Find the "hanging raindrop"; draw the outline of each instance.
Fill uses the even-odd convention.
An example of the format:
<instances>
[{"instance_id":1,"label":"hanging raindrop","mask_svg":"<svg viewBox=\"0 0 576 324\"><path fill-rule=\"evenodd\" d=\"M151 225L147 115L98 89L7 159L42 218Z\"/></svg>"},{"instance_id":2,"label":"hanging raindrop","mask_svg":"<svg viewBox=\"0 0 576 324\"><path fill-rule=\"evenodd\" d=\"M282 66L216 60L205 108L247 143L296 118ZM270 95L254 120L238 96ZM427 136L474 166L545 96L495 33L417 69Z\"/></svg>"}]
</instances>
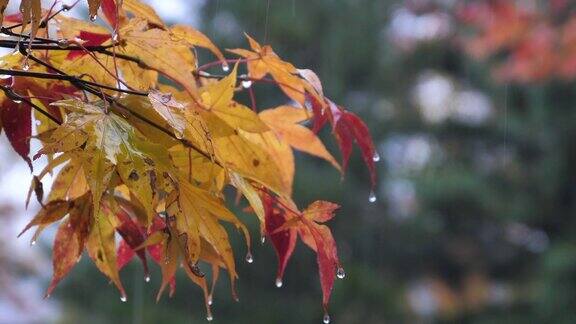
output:
<instances>
[{"instance_id":1,"label":"hanging raindrop","mask_svg":"<svg viewBox=\"0 0 576 324\"><path fill-rule=\"evenodd\" d=\"M17 99L13 99L13 102L17 104L23 103L22 102L22 100Z\"/></svg>"},{"instance_id":2,"label":"hanging raindrop","mask_svg":"<svg viewBox=\"0 0 576 324\"><path fill-rule=\"evenodd\" d=\"M123 294L120 298L121 302L126 302L127 301L127 297L124 295Z\"/></svg>"},{"instance_id":3,"label":"hanging raindrop","mask_svg":"<svg viewBox=\"0 0 576 324\"><path fill-rule=\"evenodd\" d=\"M36 240L32 240L31 243L32 246L36 245Z\"/></svg>"},{"instance_id":4,"label":"hanging raindrop","mask_svg":"<svg viewBox=\"0 0 576 324\"><path fill-rule=\"evenodd\" d=\"M92 15L91 14L90 19L92 22L96 21L97 17L97 15Z\"/></svg>"},{"instance_id":5,"label":"hanging raindrop","mask_svg":"<svg viewBox=\"0 0 576 324\"><path fill-rule=\"evenodd\" d=\"M373 157L373 161L375 162L379 162L380 160L380 156L378 152L376 151L375 150Z\"/></svg>"},{"instance_id":6,"label":"hanging raindrop","mask_svg":"<svg viewBox=\"0 0 576 324\"><path fill-rule=\"evenodd\" d=\"M266 237L265 236L261 236L261 242L263 245L266 241Z\"/></svg>"},{"instance_id":7,"label":"hanging raindrop","mask_svg":"<svg viewBox=\"0 0 576 324\"><path fill-rule=\"evenodd\" d=\"M247 89L251 87L252 85L252 81L250 80L243 80L241 83L243 88Z\"/></svg>"},{"instance_id":8,"label":"hanging raindrop","mask_svg":"<svg viewBox=\"0 0 576 324\"><path fill-rule=\"evenodd\" d=\"M151 279L149 275L146 275L144 279L146 283L150 282Z\"/></svg>"},{"instance_id":9,"label":"hanging raindrop","mask_svg":"<svg viewBox=\"0 0 576 324\"><path fill-rule=\"evenodd\" d=\"M344 279L346 275L345 270L341 267L340 266L337 270L337 274L336 272L337 278L342 279Z\"/></svg>"},{"instance_id":10,"label":"hanging raindrop","mask_svg":"<svg viewBox=\"0 0 576 324\"><path fill-rule=\"evenodd\" d=\"M222 69L224 72L228 72L229 70L230 69L228 64L227 63L223 63L222 65Z\"/></svg>"},{"instance_id":11,"label":"hanging raindrop","mask_svg":"<svg viewBox=\"0 0 576 324\"><path fill-rule=\"evenodd\" d=\"M282 279L281 278L277 278L275 282L275 284L277 288L281 288L283 285Z\"/></svg>"},{"instance_id":12,"label":"hanging raindrop","mask_svg":"<svg viewBox=\"0 0 576 324\"><path fill-rule=\"evenodd\" d=\"M210 322L211 321L213 320L213 317L210 313L208 316L207 314L206 320Z\"/></svg>"},{"instance_id":13,"label":"hanging raindrop","mask_svg":"<svg viewBox=\"0 0 576 324\"><path fill-rule=\"evenodd\" d=\"M372 203L376 202L377 198L375 192L373 191L371 191L368 199L370 203Z\"/></svg>"},{"instance_id":14,"label":"hanging raindrop","mask_svg":"<svg viewBox=\"0 0 576 324\"><path fill-rule=\"evenodd\" d=\"M245 259L247 263L251 263L249 264L253 263L254 260L252 255L251 252L248 252L246 255Z\"/></svg>"},{"instance_id":15,"label":"hanging raindrop","mask_svg":"<svg viewBox=\"0 0 576 324\"><path fill-rule=\"evenodd\" d=\"M213 299L211 295L208 297L208 301L207 302L209 306L212 306L213 302Z\"/></svg>"},{"instance_id":16,"label":"hanging raindrop","mask_svg":"<svg viewBox=\"0 0 576 324\"><path fill-rule=\"evenodd\" d=\"M63 6L62 4L62 11L67 12L72 8L68 5L64 4Z\"/></svg>"},{"instance_id":17,"label":"hanging raindrop","mask_svg":"<svg viewBox=\"0 0 576 324\"><path fill-rule=\"evenodd\" d=\"M27 60L23 63L22 68L22 70L27 71L31 68L30 67L28 62Z\"/></svg>"},{"instance_id":18,"label":"hanging raindrop","mask_svg":"<svg viewBox=\"0 0 576 324\"><path fill-rule=\"evenodd\" d=\"M14 56L18 55L21 55L21 50L25 47L22 43L18 43L16 47L15 47L13 52L10 54Z\"/></svg>"},{"instance_id":19,"label":"hanging raindrop","mask_svg":"<svg viewBox=\"0 0 576 324\"><path fill-rule=\"evenodd\" d=\"M58 41L58 46L63 49L65 49L69 47L69 43L70 44L68 39L61 39L59 40Z\"/></svg>"},{"instance_id":20,"label":"hanging raindrop","mask_svg":"<svg viewBox=\"0 0 576 324\"><path fill-rule=\"evenodd\" d=\"M329 324L331 320L329 314L326 313L323 318L323 323L325 324Z\"/></svg>"}]
</instances>

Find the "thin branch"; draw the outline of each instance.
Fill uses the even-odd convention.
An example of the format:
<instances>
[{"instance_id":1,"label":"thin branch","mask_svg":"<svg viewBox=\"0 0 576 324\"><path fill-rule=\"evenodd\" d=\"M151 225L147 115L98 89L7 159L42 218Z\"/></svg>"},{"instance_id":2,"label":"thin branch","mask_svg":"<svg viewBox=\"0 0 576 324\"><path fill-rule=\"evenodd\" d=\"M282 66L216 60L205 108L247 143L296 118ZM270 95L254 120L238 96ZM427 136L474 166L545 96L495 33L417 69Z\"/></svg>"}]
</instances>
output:
<instances>
[{"instance_id":1,"label":"thin branch","mask_svg":"<svg viewBox=\"0 0 576 324\"><path fill-rule=\"evenodd\" d=\"M172 132L159 125L140 114L130 109L126 106L122 104L115 98L108 95L95 89L84 80L69 76L69 75L48 63L45 62L28 53L26 47L19 47L20 51L23 56L28 57L33 61L45 67L50 70L52 70L59 74L68 78L66 81L70 82L79 89L84 90L111 104L112 108L120 107L129 113L153 127L161 131L182 144L186 147L192 148L205 157L212 160L212 156L204 151L188 140L179 138ZM219 161L213 161L222 168L223 166Z\"/></svg>"},{"instance_id":2,"label":"thin branch","mask_svg":"<svg viewBox=\"0 0 576 324\"><path fill-rule=\"evenodd\" d=\"M142 96L147 96L149 93L143 92L130 90L113 87L82 79L78 77L67 75L57 74L38 72L18 70L6 69L0 68L0 75L6 75L28 77L33 78L53 80L58 80L67 81L72 83L76 82L80 82L85 83L89 85L113 91L130 94Z\"/></svg>"},{"instance_id":3,"label":"thin branch","mask_svg":"<svg viewBox=\"0 0 576 324\"><path fill-rule=\"evenodd\" d=\"M117 45L117 43L101 46L59 46L59 41L45 38L37 38L32 42L22 42L21 39L29 39L29 36L15 33L11 30L22 24L8 27L0 27L0 33L10 36L20 37L19 41L6 40L0 41L0 47L17 48L22 55L27 58L57 74L0 69L0 74L28 77L33 77L67 81L80 90L90 93L112 105L112 108L120 108L125 111L178 141L186 147L192 148L205 157L212 160L211 154L205 152L194 144L185 139L177 138L174 133L150 120L144 116L130 109L116 100L116 98L110 96L97 89L104 89L144 96L148 94L141 92L116 88L81 79L77 77L72 76L44 61L39 59L27 51L28 47L33 50L85 50L93 52L98 52L103 54L137 63L140 67L150 69L143 62L136 58L129 56L109 51L108 49ZM34 104L29 100L18 95L6 87L1 87L7 95L27 103L35 109L39 111L55 122L61 124L58 120ZM66 7L63 8L43 21L44 27L46 22L53 18L62 11L66 10ZM220 162L214 161L218 166L223 167Z\"/></svg>"},{"instance_id":4,"label":"thin branch","mask_svg":"<svg viewBox=\"0 0 576 324\"><path fill-rule=\"evenodd\" d=\"M257 109L257 107L256 100L254 92L253 87L250 86L248 89L249 96L251 101L252 110L255 112L259 111Z\"/></svg>"},{"instance_id":5,"label":"thin branch","mask_svg":"<svg viewBox=\"0 0 576 324\"><path fill-rule=\"evenodd\" d=\"M16 102L18 101L23 102L27 104L37 111L42 114L55 123L59 125L61 125L61 121L56 118L46 111L41 108L26 97L20 95L13 91L13 89L7 86L1 85L0 84L0 88L5 94L8 98Z\"/></svg>"},{"instance_id":6,"label":"thin branch","mask_svg":"<svg viewBox=\"0 0 576 324\"><path fill-rule=\"evenodd\" d=\"M302 94L306 94L306 92L298 89L288 84L276 81L276 80L264 77L259 79L246 76L238 76L237 79L243 81L247 81L267 83L274 84L278 86L281 86L289 88L294 91ZM221 79L227 76L226 75L212 74L205 74L194 71L193 74L200 78L217 79Z\"/></svg>"},{"instance_id":7,"label":"thin branch","mask_svg":"<svg viewBox=\"0 0 576 324\"><path fill-rule=\"evenodd\" d=\"M197 71L203 71L211 67L221 65L224 63L232 63L230 64L239 63L246 63L250 61L252 59L227 59L223 61L221 60L215 61L208 63L205 64L197 68Z\"/></svg>"}]
</instances>

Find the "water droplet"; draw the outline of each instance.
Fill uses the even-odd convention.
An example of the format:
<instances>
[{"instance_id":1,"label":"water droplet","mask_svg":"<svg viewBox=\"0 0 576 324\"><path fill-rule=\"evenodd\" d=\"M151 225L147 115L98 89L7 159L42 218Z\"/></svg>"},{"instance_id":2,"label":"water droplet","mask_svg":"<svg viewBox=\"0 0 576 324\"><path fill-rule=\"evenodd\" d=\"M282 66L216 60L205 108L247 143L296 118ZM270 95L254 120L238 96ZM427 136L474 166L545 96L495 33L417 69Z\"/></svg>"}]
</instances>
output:
<instances>
[{"instance_id":1,"label":"water droplet","mask_svg":"<svg viewBox=\"0 0 576 324\"><path fill-rule=\"evenodd\" d=\"M261 236L261 242L263 245L266 241L266 237L265 236Z\"/></svg>"},{"instance_id":2,"label":"water droplet","mask_svg":"<svg viewBox=\"0 0 576 324\"><path fill-rule=\"evenodd\" d=\"M323 318L323 323L325 324L329 324L331 320L329 314L326 313Z\"/></svg>"},{"instance_id":3,"label":"water droplet","mask_svg":"<svg viewBox=\"0 0 576 324\"><path fill-rule=\"evenodd\" d=\"M373 157L373 161L375 162L379 162L380 160L380 156L378 152L376 151L375 150Z\"/></svg>"},{"instance_id":4,"label":"water droplet","mask_svg":"<svg viewBox=\"0 0 576 324\"><path fill-rule=\"evenodd\" d=\"M62 4L62 11L67 12L72 8L68 5L64 4L63 6Z\"/></svg>"},{"instance_id":5,"label":"water droplet","mask_svg":"<svg viewBox=\"0 0 576 324\"><path fill-rule=\"evenodd\" d=\"M247 263L251 263L249 264L253 263L254 259L253 261L253 257L251 253L252 252L248 252L246 255L245 259Z\"/></svg>"},{"instance_id":6,"label":"water droplet","mask_svg":"<svg viewBox=\"0 0 576 324\"><path fill-rule=\"evenodd\" d=\"M41 125L41 121L40 120L36 120L35 123L36 126L40 126Z\"/></svg>"},{"instance_id":7,"label":"water droplet","mask_svg":"<svg viewBox=\"0 0 576 324\"><path fill-rule=\"evenodd\" d=\"M119 36L117 32L118 31L114 31L112 34L112 38L113 42L117 42L119 38Z\"/></svg>"},{"instance_id":8,"label":"water droplet","mask_svg":"<svg viewBox=\"0 0 576 324\"><path fill-rule=\"evenodd\" d=\"M22 102L22 100L17 99L13 99L13 102L17 104L23 103Z\"/></svg>"},{"instance_id":9,"label":"water droplet","mask_svg":"<svg viewBox=\"0 0 576 324\"><path fill-rule=\"evenodd\" d=\"M92 22L96 21L97 17L97 15L92 15L91 14L90 19Z\"/></svg>"},{"instance_id":10,"label":"water droplet","mask_svg":"<svg viewBox=\"0 0 576 324\"><path fill-rule=\"evenodd\" d=\"M13 56L20 55L20 50L22 47L21 43L20 45L19 43L15 48L13 52L10 54Z\"/></svg>"},{"instance_id":11,"label":"water droplet","mask_svg":"<svg viewBox=\"0 0 576 324\"><path fill-rule=\"evenodd\" d=\"M371 191L368 199L370 203L372 203L376 202L377 198L375 192L373 191Z\"/></svg>"},{"instance_id":12,"label":"water droplet","mask_svg":"<svg viewBox=\"0 0 576 324\"><path fill-rule=\"evenodd\" d=\"M151 279L149 275L146 275L144 279L146 283L150 282Z\"/></svg>"},{"instance_id":13,"label":"water droplet","mask_svg":"<svg viewBox=\"0 0 576 324\"><path fill-rule=\"evenodd\" d=\"M36 245L36 240L32 240L31 243L32 246Z\"/></svg>"},{"instance_id":14,"label":"water droplet","mask_svg":"<svg viewBox=\"0 0 576 324\"><path fill-rule=\"evenodd\" d=\"M337 270L337 274L336 272L337 278L342 279L344 279L346 275L345 270L341 267L340 266Z\"/></svg>"},{"instance_id":15,"label":"water droplet","mask_svg":"<svg viewBox=\"0 0 576 324\"><path fill-rule=\"evenodd\" d=\"M224 72L228 72L229 70L230 69L228 64L227 63L223 63L222 65L222 69Z\"/></svg>"},{"instance_id":16,"label":"water droplet","mask_svg":"<svg viewBox=\"0 0 576 324\"><path fill-rule=\"evenodd\" d=\"M27 71L31 68L30 67L27 61L27 60L23 63L22 68L22 70Z\"/></svg>"},{"instance_id":17,"label":"water droplet","mask_svg":"<svg viewBox=\"0 0 576 324\"><path fill-rule=\"evenodd\" d=\"M210 307L213 303L213 299L211 295L208 297L208 301L207 302Z\"/></svg>"},{"instance_id":18,"label":"water droplet","mask_svg":"<svg viewBox=\"0 0 576 324\"><path fill-rule=\"evenodd\" d=\"M58 46L63 49L69 48L68 47L70 43L68 39L61 39L59 40L58 41Z\"/></svg>"},{"instance_id":19,"label":"water droplet","mask_svg":"<svg viewBox=\"0 0 576 324\"><path fill-rule=\"evenodd\" d=\"M120 298L121 302L127 302L127 297L124 295L123 294Z\"/></svg>"},{"instance_id":20,"label":"water droplet","mask_svg":"<svg viewBox=\"0 0 576 324\"><path fill-rule=\"evenodd\" d=\"M275 282L275 284L277 288L281 288L283 285L282 279L281 278L277 278Z\"/></svg>"},{"instance_id":21,"label":"water droplet","mask_svg":"<svg viewBox=\"0 0 576 324\"><path fill-rule=\"evenodd\" d=\"M247 89L251 87L252 85L252 81L250 80L243 80L241 83L243 88Z\"/></svg>"},{"instance_id":22,"label":"water droplet","mask_svg":"<svg viewBox=\"0 0 576 324\"><path fill-rule=\"evenodd\" d=\"M11 75L1 74L0 75L0 79L4 80L7 79L11 78L12 77Z\"/></svg>"},{"instance_id":23,"label":"water droplet","mask_svg":"<svg viewBox=\"0 0 576 324\"><path fill-rule=\"evenodd\" d=\"M206 320L210 322L211 321L213 320L213 316L210 314L208 314L206 318Z\"/></svg>"}]
</instances>

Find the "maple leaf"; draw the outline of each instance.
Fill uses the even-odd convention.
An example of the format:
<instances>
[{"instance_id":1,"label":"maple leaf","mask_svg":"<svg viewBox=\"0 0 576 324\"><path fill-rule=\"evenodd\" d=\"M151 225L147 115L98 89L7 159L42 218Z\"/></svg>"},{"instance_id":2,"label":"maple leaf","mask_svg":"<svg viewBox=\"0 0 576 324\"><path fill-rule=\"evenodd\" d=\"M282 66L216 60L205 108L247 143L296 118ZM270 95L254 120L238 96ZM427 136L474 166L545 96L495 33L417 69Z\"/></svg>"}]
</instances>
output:
<instances>
[{"instance_id":1,"label":"maple leaf","mask_svg":"<svg viewBox=\"0 0 576 324\"><path fill-rule=\"evenodd\" d=\"M103 0L102 3L103 11L107 21L114 27L126 22L126 12L129 12L136 17L143 18L156 27L164 27L162 20L151 6L141 2L133 0L123 0L119 2L115 0ZM118 3L122 3L119 8Z\"/></svg>"},{"instance_id":2,"label":"maple leaf","mask_svg":"<svg viewBox=\"0 0 576 324\"><path fill-rule=\"evenodd\" d=\"M291 185L279 177L283 174L273 156L266 150L266 146L261 143L253 141L250 133L243 132L240 128L236 129L223 119L219 117L216 111L221 110L220 116L231 119L235 112L228 113L225 109L237 109L238 107L231 108L229 104L233 91L230 86L219 85L203 91L204 103L209 105L208 110L202 110L186 109L193 103L186 104L176 101L170 94L160 94L152 92L150 96L153 108L162 119L171 126L177 137L187 139L204 152L208 152L224 166L244 176L265 184L270 187L276 192L283 194L289 194ZM267 127L261 122L256 122L258 115L245 112L241 114L244 123L247 117L255 122L246 124L252 130ZM238 126L242 121L237 121ZM213 107L215 112L210 111Z\"/></svg>"},{"instance_id":3,"label":"maple leaf","mask_svg":"<svg viewBox=\"0 0 576 324\"><path fill-rule=\"evenodd\" d=\"M286 95L303 106L305 102L305 92L306 86L303 80L299 78L297 69L291 64L281 60L269 45L262 46L251 37L246 35L252 50L252 51L241 49L234 49L229 51L245 58L247 62L248 69L250 77L256 79L262 79L265 75L269 74L277 81L279 86Z\"/></svg>"},{"instance_id":4,"label":"maple leaf","mask_svg":"<svg viewBox=\"0 0 576 324\"><path fill-rule=\"evenodd\" d=\"M118 259L118 268L120 269L136 254L140 259L144 268L145 278L148 278L149 273L145 250L136 250L145 242L145 228L141 226L131 218L131 217L120 205L116 211L116 215L120 224L116 228L116 230L123 239L117 253Z\"/></svg>"},{"instance_id":5,"label":"maple leaf","mask_svg":"<svg viewBox=\"0 0 576 324\"><path fill-rule=\"evenodd\" d=\"M323 294L323 305L326 311L334 284L335 274L340 273L340 265L337 253L336 243L329 228L325 225L320 224L333 218L335 210L340 207L334 203L323 201L318 201L313 203L304 210L303 215L301 219L304 225L299 227L299 233L303 242L316 252L320 278Z\"/></svg>"},{"instance_id":6,"label":"maple leaf","mask_svg":"<svg viewBox=\"0 0 576 324\"><path fill-rule=\"evenodd\" d=\"M369 170L372 188L376 187L376 177L375 160L379 160L368 128L366 125L358 116L351 112L343 109L330 102L330 106L332 119L331 120L336 138L342 154L342 169L346 170L351 153L353 141L357 143L361 151L363 159Z\"/></svg>"},{"instance_id":7,"label":"maple leaf","mask_svg":"<svg viewBox=\"0 0 576 324\"><path fill-rule=\"evenodd\" d=\"M47 290L46 297L52 293L56 286L68 273L77 263L83 252L88 238L92 222L92 203L90 195L86 194L74 200L74 204L70 210L68 218L60 224L57 231L53 249L53 277Z\"/></svg>"},{"instance_id":8,"label":"maple leaf","mask_svg":"<svg viewBox=\"0 0 576 324\"><path fill-rule=\"evenodd\" d=\"M81 30L76 37L77 37L83 41L83 46L85 47L102 45L107 41L111 39L111 35L106 33L98 33L89 31ZM68 52L67 59L72 60L89 54L84 51L80 50L73 50Z\"/></svg>"},{"instance_id":9,"label":"maple leaf","mask_svg":"<svg viewBox=\"0 0 576 324\"><path fill-rule=\"evenodd\" d=\"M120 292L122 300L126 300L126 293L120 279L118 266L117 264L115 234L115 225L117 221L111 209L111 206L104 206L97 209L99 213L91 227L86 244L86 248L90 257L94 262L100 271L108 277L116 286Z\"/></svg>"},{"instance_id":10,"label":"maple leaf","mask_svg":"<svg viewBox=\"0 0 576 324\"><path fill-rule=\"evenodd\" d=\"M167 151L157 145L148 143L139 132L122 118L116 115L106 113L106 107L89 104L75 100L70 101L59 101L58 106L71 110L68 121L55 130L53 136L62 133L74 139L74 148L79 144L84 146L82 157L86 162L85 175L93 196L94 204L94 214L98 214L100 200L113 175L114 170L117 170L119 176L139 200L144 203L151 219L155 213L153 206L146 203L153 200L152 177L152 169L155 165L169 169L170 165ZM62 143L62 139L56 138L56 143ZM78 138L85 139L85 143L79 142Z\"/></svg>"},{"instance_id":11,"label":"maple leaf","mask_svg":"<svg viewBox=\"0 0 576 324\"><path fill-rule=\"evenodd\" d=\"M259 115L266 124L274 130L276 134L284 140L291 146L299 150L324 159L332 164L336 169L341 170L340 166L331 154L327 150L324 145L314 133L306 127L298 124L309 119L310 117L309 113L304 109L287 106L282 106L275 108L262 111Z\"/></svg>"},{"instance_id":12,"label":"maple leaf","mask_svg":"<svg viewBox=\"0 0 576 324\"><path fill-rule=\"evenodd\" d=\"M277 205L275 199L269 195L264 195L263 199L266 216L266 232L274 247L278 257L279 262L276 277L276 286L281 287L283 283L282 279L289 260L295 248L297 236L297 230L292 228L287 228L281 231L278 231L286 222L289 219L285 209Z\"/></svg>"},{"instance_id":13,"label":"maple leaf","mask_svg":"<svg viewBox=\"0 0 576 324\"><path fill-rule=\"evenodd\" d=\"M328 121L331 124L333 133L336 139L342 155L342 171L344 172L347 168L352 151L354 142L359 146L364 161L370 174L370 179L372 191L376 185L376 171L375 164L380 158L376 150L368 128L364 122L355 114L337 105L328 99L324 99L327 104L326 106L313 97L309 97L311 100L314 116L313 131L318 132Z\"/></svg>"},{"instance_id":14,"label":"maple leaf","mask_svg":"<svg viewBox=\"0 0 576 324\"><path fill-rule=\"evenodd\" d=\"M30 37L31 40L34 40L40 26L41 21L42 17L41 0L24 0L26 1L21 1L19 10L22 14L22 22L21 31L23 32L30 21L31 26Z\"/></svg>"},{"instance_id":15,"label":"maple leaf","mask_svg":"<svg viewBox=\"0 0 576 324\"><path fill-rule=\"evenodd\" d=\"M208 110L212 112L218 117L231 127L235 129L241 129L249 132L260 133L269 130L268 128L254 111L234 101L233 100L237 79L237 63L230 74L217 82L209 84L199 90L202 105Z\"/></svg>"},{"instance_id":16,"label":"maple leaf","mask_svg":"<svg viewBox=\"0 0 576 324\"><path fill-rule=\"evenodd\" d=\"M4 19L4 14L8 4L9 0L0 0L0 23L2 23Z\"/></svg>"},{"instance_id":17,"label":"maple leaf","mask_svg":"<svg viewBox=\"0 0 576 324\"><path fill-rule=\"evenodd\" d=\"M12 100L5 98L0 109L0 117L3 128L6 135L15 151L26 161L31 169L33 168L29 157L30 149L30 140L32 132L32 118L31 109L28 104Z\"/></svg>"},{"instance_id":18,"label":"maple leaf","mask_svg":"<svg viewBox=\"0 0 576 324\"><path fill-rule=\"evenodd\" d=\"M326 224L339 206L319 200L301 212L291 198L295 173L294 149L322 158L342 172L346 169L354 141L359 145L375 185L374 147L366 125L354 114L338 106L325 97L319 77L311 70L299 69L279 58L270 46L262 46L248 36L251 50L236 49L230 51L242 57L229 72L229 61L210 39L195 29L182 25L170 26L164 23L152 7L135 0L88 0L89 16L95 19L100 9L109 27L67 17L61 13L69 9L42 11L39 0L21 1L21 14L8 15L5 20L16 24L0 32L20 38L13 44L26 44L14 53L1 58L1 67L8 77L0 82L0 123L15 151L30 164L30 138L38 140L41 146L33 159L46 156L49 163L32 179L27 201L34 194L42 207L20 234L34 228L33 243L48 226L59 223L53 248L53 276L47 291L48 296L76 264L85 249L96 266L119 290L123 301L127 297L118 272L136 256L141 260L148 281L148 260L152 260L161 267L162 277L157 299L168 287L171 295L175 292L177 272L181 267L204 294L207 316L211 318L210 304L221 270L227 270L233 297L237 299L235 284L238 277L233 250L226 224L234 226L246 240L247 260L251 260L251 241L248 229L227 206L226 188L232 185L244 197L260 222L260 234L269 237L280 259L276 275L279 286L298 238L316 252L325 310L333 287L335 273L340 271L335 240ZM274 83L299 108L286 105L258 111L252 82ZM342 153L342 162L338 164L316 133L329 121ZM200 66L195 48L207 48L218 60ZM203 70L220 63L227 75L212 75ZM237 94L248 89L253 109L248 108ZM42 182L48 174L55 174L54 181L47 195ZM0 19L8 2L0 0ZM211 271L211 283L206 279L204 271ZM55 25L55 32L48 32L48 25ZM237 75L245 67L249 75ZM33 130L32 117L39 123ZM20 33L11 31L20 26ZM312 130L305 125L312 121Z\"/></svg>"},{"instance_id":19,"label":"maple leaf","mask_svg":"<svg viewBox=\"0 0 576 324\"><path fill-rule=\"evenodd\" d=\"M293 203L280 200L268 194L264 194L266 213L266 231L276 251L279 261L276 283L278 287L283 286L282 278L288 262L292 255L298 237L317 254L318 269L323 295L323 306L326 312L337 272L340 277L343 272L338 259L336 243L329 228L323 223L333 218L335 210L340 207L336 204L324 201L317 201L308 206L303 212L298 212Z\"/></svg>"},{"instance_id":20,"label":"maple leaf","mask_svg":"<svg viewBox=\"0 0 576 324\"><path fill-rule=\"evenodd\" d=\"M28 230L34 226L44 227L53 223L59 220L65 216L70 208L70 203L66 201L59 200L51 202L42 208L36 215L31 222L28 223L18 236L20 236ZM38 235L36 233L35 237Z\"/></svg>"},{"instance_id":21,"label":"maple leaf","mask_svg":"<svg viewBox=\"0 0 576 324\"><path fill-rule=\"evenodd\" d=\"M121 54L133 56L148 68L158 72L178 84L191 94L196 93L196 86L194 80L191 76L194 69L193 63L195 59L193 52L189 48L189 44L183 40L172 37L169 31L157 28L149 28L146 20L139 18L134 18L129 21L127 25L119 27L125 41L120 49ZM154 87L154 84L150 84L149 87Z\"/></svg>"},{"instance_id":22,"label":"maple leaf","mask_svg":"<svg viewBox=\"0 0 576 324\"><path fill-rule=\"evenodd\" d=\"M88 0L89 14L91 19L97 15L98 14L98 10L102 2L102 0Z\"/></svg>"}]
</instances>

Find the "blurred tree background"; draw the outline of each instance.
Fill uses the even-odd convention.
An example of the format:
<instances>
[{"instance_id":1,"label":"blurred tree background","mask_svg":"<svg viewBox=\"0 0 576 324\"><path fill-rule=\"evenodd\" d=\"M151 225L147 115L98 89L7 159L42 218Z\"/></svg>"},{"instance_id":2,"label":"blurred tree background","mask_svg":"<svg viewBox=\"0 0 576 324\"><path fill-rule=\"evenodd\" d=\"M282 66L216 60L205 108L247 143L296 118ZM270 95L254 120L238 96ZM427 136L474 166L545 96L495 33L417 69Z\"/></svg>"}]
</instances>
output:
<instances>
[{"instance_id":1,"label":"blurred tree background","mask_svg":"<svg viewBox=\"0 0 576 324\"><path fill-rule=\"evenodd\" d=\"M244 32L272 45L278 54L299 67L315 70L324 82L324 92L365 119L372 132L380 154L378 202L368 203L369 178L359 156L355 156L344 180L323 161L298 156L295 195L302 206L318 198L338 202L343 206L331 224L347 275L336 283L329 313L335 323L469 322L474 323L573 322L576 317L576 116L576 89L572 76L525 72L527 63L540 62L531 72L541 72L548 58L539 50L514 52L528 27L540 32L543 24L576 49L576 32L558 31L575 13L571 1L478 1L467 7L468 1L443 0L399 1L369 0L244 0L206 0L194 15L201 18L197 27L224 49L245 45ZM150 284L144 283L142 270L134 263L121 272L130 295L128 303L122 303L93 265L81 261L52 297L62 302L62 323L202 323L206 321L201 292L186 280L180 280L174 297L154 302L160 276L155 273ZM282 289L274 287L276 257L268 243L254 247L254 264L241 263L244 257L238 254L240 303L233 302L226 279L219 282L213 308L216 323L321 323L321 295L314 256L300 244L290 263ZM258 105L281 105L272 94ZM492 11L505 2L513 5L500 15ZM252 214L242 217L257 231ZM496 19L515 30L497 29ZM538 46L539 38L525 40L530 45ZM522 64L508 68L518 58L525 58Z\"/></svg>"}]
</instances>

